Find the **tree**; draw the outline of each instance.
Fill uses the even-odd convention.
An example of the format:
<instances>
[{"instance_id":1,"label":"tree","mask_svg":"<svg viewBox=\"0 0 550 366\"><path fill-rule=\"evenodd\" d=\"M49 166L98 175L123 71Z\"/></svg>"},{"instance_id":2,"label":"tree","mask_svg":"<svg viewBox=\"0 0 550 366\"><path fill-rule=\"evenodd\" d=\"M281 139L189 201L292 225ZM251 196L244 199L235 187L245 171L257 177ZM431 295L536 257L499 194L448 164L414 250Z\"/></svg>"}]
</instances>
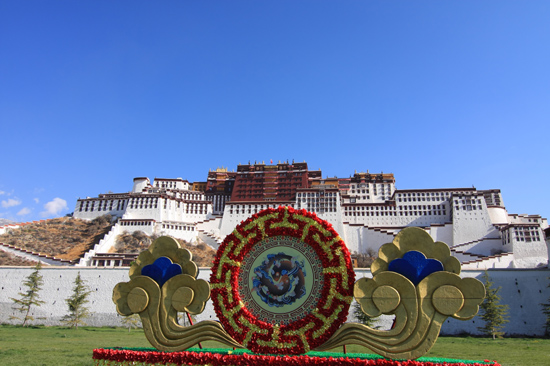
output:
<instances>
[{"instance_id":1,"label":"tree","mask_svg":"<svg viewBox=\"0 0 550 366\"><path fill-rule=\"evenodd\" d=\"M140 325L141 324L141 320L138 314L131 314L131 315L123 317L121 322L125 325L124 326L128 327L129 332L130 332L132 327L137 329Z\"/></svg>"},{"instance_id":2,"label":"tree","mask_svg":"<svg viewBox=\"0 0 550 366\"><path fill-rule=\"evenodd\" d=\"M543 312L546 316L545 330L545 334L548 336L550 336L550 300L549 298L548 303L544 303L540 304L543 308ZM548 286L549 288L550 286L550 285Z\"/></svg>"},{"instance_id":3,"label":"tree","mask_svg":"<svg viewBox=\"0 0 550 366\"><path fill-rule=\"evenodd\" d=\"M377 318L378 317L372 317L364 313L361 309L361 305L356 301L354 301L352 306L353 310L353 314L359 322L360 323L372 328ZM374 327L375 329L379 327Z\"/></svg>"},{"instance_id":4,"label":"tree","mask_svg":"<svg viewBox=\"0 0 550 366\"><path fill-rule=\"evenodd\" d=\"M64 317L62 321L71 327L78 328L78 325L86 325L84 319L90 316L89 308L85 306L89 302L88 297L91 292L85 282L81 277L79 272L74 282L75 286L74 286L72 295L66 299L69 311L69 314Z\"/></svg>"},{"instance_id":5,"label":"tree","mask_svg":"<svg viewBox=\"0 0 550 366\"><path fill-rule=\"evenodd\" d=\"M39 300L39 292L43 283L43 276L40 274L41 266L40 260L34 268L36 270L30 274L22 284L27 288L27 292L19 292L20 299L10 298L16 305L13 309L25 314L22 318L14 316L10 317L13 319L22 319L23 321L22 325L27 326L28 321L34 320L34 318L30 312L32 306L40 306L46 302Z\"/></svg>"},{"instance_id":6,"label":"tree","mask_svg":"<svg viewBox=\"0 0 550 366\"><path fill-rule=\"evenodd\" d=\"M483 302L480 306L480 317L486 324L482 327L477 327L483 334L492 336L494 340L497 336L501 336L504 334L501 330L508 321L508 305L500 304L501 297L498 293L501 288L500 286L495 288L493 283L490 278L486 270L482 277L486 290L486 296Z\"/></svg>"}]
</instances>

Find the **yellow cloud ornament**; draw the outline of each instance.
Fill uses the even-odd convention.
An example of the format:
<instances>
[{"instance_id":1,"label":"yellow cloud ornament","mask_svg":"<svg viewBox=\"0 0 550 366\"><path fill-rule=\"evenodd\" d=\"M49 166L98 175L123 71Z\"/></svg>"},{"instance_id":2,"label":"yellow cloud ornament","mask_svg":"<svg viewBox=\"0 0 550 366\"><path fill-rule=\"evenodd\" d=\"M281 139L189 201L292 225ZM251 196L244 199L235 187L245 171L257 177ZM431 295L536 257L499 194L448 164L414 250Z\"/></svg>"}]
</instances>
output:
<instances>
[{"instance_id":1,"label":"yellow cloud ornament","mask_svg":"<svg viewBox=\"0 0 550 366\"><path fill-rule=\"evenodd\" d=\"M145 334L150 343L156 348L163 351L182 351L200 342L214 340L235 347L242 347L228 335L218 322L212 321L203 321L193 325L185 327L178 324L177 319L177 312L186 312L192 314L198 314L203 311L206 303L210 298L210 286L207 281L195 278L198 274L198 267L192 260L192 255L187 249L181 248L173 238L167 237L161 237L153 242L149 249L141 253L131 267L130 272L130 281L117 284L113 291L113 299L119 314L126 316L137 313L141 317Z\"/></svg>"},{"instance_id":2,"label":"yellow cloud ornament","mask_svg":"<svg viewBox=\"0 0 550 366\"><path fill-rule=\"evenodd\" d=\"M485 296L484 284L473 278L460 278L460 263L457 258L451 256L449 247L444 242L436 242L422 229L412 227L402 230L393 241L380 247L378 258L371 267L373 279L363 278L356 282L354 288L354 296L364 313L373 317L383 314L395 315L395 325L389 330L377 330L358 323L347 323L340 328L327 343L317 349L323 350L351 343L362 345L385 357L396 359L414 359L426 354L436 341L443 323L449 316L461 320L470 319L476 315Z\"/></svg>"}]
</instances>

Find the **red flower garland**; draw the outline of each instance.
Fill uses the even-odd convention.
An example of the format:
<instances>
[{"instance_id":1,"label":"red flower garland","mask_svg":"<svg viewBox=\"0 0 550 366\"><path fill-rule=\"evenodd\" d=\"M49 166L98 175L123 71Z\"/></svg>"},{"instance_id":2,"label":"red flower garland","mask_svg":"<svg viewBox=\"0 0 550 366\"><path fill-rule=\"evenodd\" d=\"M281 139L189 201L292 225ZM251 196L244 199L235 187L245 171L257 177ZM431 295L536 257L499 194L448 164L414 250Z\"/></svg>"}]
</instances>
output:
<instances>
[{"instance_id":1,"label":"red flower garland","mask_svg":"<svg viewBox=\"0 0 550 366\"><path fill-rule=\"evenodd\" d=\"M345 357L311 357L306 355L298 356L277 356L246 354L236 355L205 352L192 352L188 351L167 353L152 351L141 351L118 349L93 349L93 360L107 360L121 363L128 362L139 362L151 364L163 364L172 363L178 365L200 365L223 366L235 365L244 366L263 366L267 365L276 366L390 366L501 366L495 361L489 361L472 363L454 362L426 362L411 360L401 361L386 359L370 359L354 358L353 353Z\"/></svg>"},{"instance_id":2,"label":"red flower garland","mask_svg":"<svg viewBox=\"0 0 550 366\"><path fill-rule=\"evenodd\" d=\"M320 219L313 213L288 207L281 207L277 209L267 209L253 215L236 227L235 231L226 237L217 252L212 270L211 281L211 296L217 316L228 333L235 339L256 353L302 354L325 343L346 319L353 294L353 288L355 276L347 247L329 223ZM255 317L243 303L239 293L238 281L241 263L252 247L268 237L284 236L297 238L313 248L322 264L324 275L324 282L321 289L321 296L314 314L310 313L303 318L286 325L274 326Z\"/></svg>"}]
</instances>

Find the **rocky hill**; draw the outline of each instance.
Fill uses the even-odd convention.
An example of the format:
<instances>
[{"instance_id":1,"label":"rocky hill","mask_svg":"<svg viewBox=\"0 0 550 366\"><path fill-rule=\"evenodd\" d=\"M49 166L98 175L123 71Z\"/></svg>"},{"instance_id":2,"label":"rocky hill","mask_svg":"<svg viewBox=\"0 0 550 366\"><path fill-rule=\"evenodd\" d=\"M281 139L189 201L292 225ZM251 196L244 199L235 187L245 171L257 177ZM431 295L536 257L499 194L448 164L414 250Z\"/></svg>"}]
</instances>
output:
<instances>
[{"instance_id":1,"label":"rocky hill","mask_svg":"<svg viewBox=\"0 0 550 366\"><path fill-rule=\"evenodd\" d=\"M0 249L0 265L9 266L34 266L38 263L36 262L30 261L26 259L20 257L7 252L5 252Z\"/></svg>"},{"instance_id":2,"label":"rocky hill","mask_svg":"<svg viewBox=\"0 0 550 366\"><path fill-rule=\"evenodd\" d=\"M0 236L0 243L9 244L20 248L50 255L62 259L75 260L81 257L104 237L111 228L111 217L107 215L89 221L67 217L48 220L42 222L26 224L14 229L10 229L4 234ZM139 231L131 234L125 233L119 236L113 252L122 253L138 253L147 248L157 236L150 237ZM216 251L205 244L192 245L182 240L178 240L181 246L190 250L193 254L193 259L198 266L210 267ZM36 264L0 249L0 265L31 266Z\"/></svg>"},{"instance_id":3,"label":"rocky hill","mask_svg":"<svg viewBox=\"0 0 550 366\"><path fill-rule=\"evenodd\" d=\"M115 246L112 252L117 253L127 253L138 254L142 251L148 248L151 243L157 238L157 235L149 236L139 230L131 234L126 232L117 237ZM200 267L211 267L216 251L204 243L200 243L196 245L191 244L181 239L176 239L182 248L188 249L192 254L193 261Z\"/></svg>"},{"instance_id":4,"label":"rocky hill","mask_svg":"<svg viewBox=\"0 0 550 366\"><path fill-rule=\"evenodd\" d=\"M20 248L50 255L62 259L74 260L80 258L84 253L90 249L110 230L111 226L110 217L100 217L90 221L81 220L67 217L53 219L35 223L26 224L16 228L10 229L4 234L0 236L0 243L13 245ZM0 266L4 264L0 258Z\"/></svg>"}]
</instances>

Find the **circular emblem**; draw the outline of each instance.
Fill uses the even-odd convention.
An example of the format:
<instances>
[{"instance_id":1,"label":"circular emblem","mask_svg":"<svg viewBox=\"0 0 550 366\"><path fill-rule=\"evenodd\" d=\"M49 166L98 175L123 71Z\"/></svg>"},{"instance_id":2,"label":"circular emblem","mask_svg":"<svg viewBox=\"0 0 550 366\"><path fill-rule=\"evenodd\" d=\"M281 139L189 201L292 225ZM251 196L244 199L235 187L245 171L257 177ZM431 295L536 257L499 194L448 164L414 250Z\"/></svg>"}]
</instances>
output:
<instances>
[{"instance_id":1,"label":"circular emblem","mask_svg":"<svg viewBox=\"0 0 550 366\"><path fill-rule=\"evenodd\" d=\"M297 211L288 207L280 207L276 209L268 209L254 215L236 227L233 233L227 236L216 254L211 278L212 298L215 310L224 328L234 339L256 353L273 353L296 354L304 353L321 345L333 334L346 319L353 294L354 275L348 249L329 223L304 210Z\"/></svg>"},{"instance_id":2,"label":"circular emblem","mask_svg":"<svg viewBox=\"0 0 550 366\"><path fill-rule=\"evenodd\" d=\"M289 236L277 236L264 239L252 247L249 253L244 259L239 272L239 295L249 311L258 319L274 326L279 325L286 325L303 318L317 307L324 280L322 263L314 249L307 245L299 239Z\"/></svg>"},{"instance_id":3,"label":"circular emblem","mask_svg":"<svg viewBox=\"0 0 550 366\"><path fill-rule=\"evenodd\" d=\"M267 254L267 258L257 267L254 268L254 274L252 277L253 289L255 293L263 302L271 307L280 307L289 306L293 304L307 293L305 279L306 274L304 261L290 255L285 252L280 252L276 254Z\"/></svg>"}]
</instances>

